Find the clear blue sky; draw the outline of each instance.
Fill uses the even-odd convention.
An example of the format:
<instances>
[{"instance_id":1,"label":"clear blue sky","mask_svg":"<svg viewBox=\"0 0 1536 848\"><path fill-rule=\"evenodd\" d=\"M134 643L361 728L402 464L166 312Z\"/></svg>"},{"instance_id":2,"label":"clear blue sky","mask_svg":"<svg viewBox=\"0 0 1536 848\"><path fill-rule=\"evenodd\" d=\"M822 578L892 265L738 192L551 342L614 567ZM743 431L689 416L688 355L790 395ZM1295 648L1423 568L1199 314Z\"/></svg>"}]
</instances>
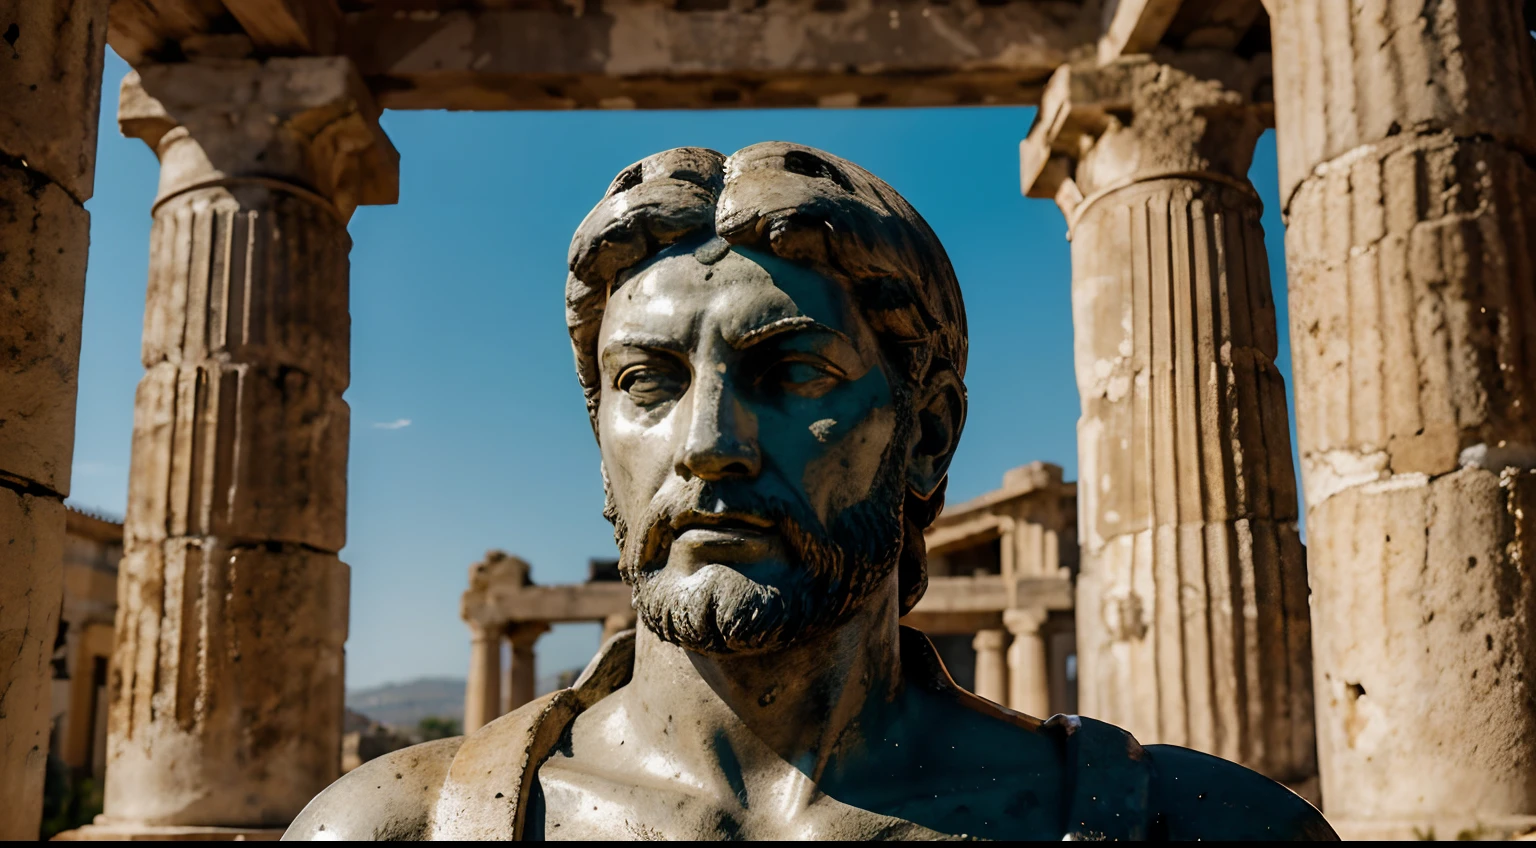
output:
<instances>
[{"instance_id":1,"label":"clear blue sky","mask_svg":"<svg viewBox=\"0 0 1536 848\"><path fill-rule=\"evenodd\" d=\"M361 208L352 220L352 362L348 540L341 557L353 568L347 678L350 688L427 676L463 676L468 663L468 634L457 613L469 565L493 547L528 558L540 583L580 581L589 557L614 555L611 530L602 517L598 455L584 412L563 320L565 255L571 233L619 169L653 152L687 144L730 152L760 140L788 140L816 146L860 164L888 181L915 205L944 241L962 283L970 324L970 418L952 472L951 499L958 502L997 487L1004 469L1038 459L1060 464L1075 478L1075 424L1079 410L1072 368L1069 253L1062 216L1050 201L1024 199L1019 191L1017 149L1034 116L1031 108L976 108L940 110L488 113L388 112L382 123L401 155L399 205ZM128 67L110 51L106 65L85 310L72 503L122 515L125 506L134 391L143 371L139 355L156 159L142 143L118 135L115 92ZM1281 325L1280 369L1291 382L1273 135L1265 135L1251 175L1265 203L1264 221ZM596 626L562 626L539 642L541 673L583 664L597 644Z\"/></svg>"}]
</instances>

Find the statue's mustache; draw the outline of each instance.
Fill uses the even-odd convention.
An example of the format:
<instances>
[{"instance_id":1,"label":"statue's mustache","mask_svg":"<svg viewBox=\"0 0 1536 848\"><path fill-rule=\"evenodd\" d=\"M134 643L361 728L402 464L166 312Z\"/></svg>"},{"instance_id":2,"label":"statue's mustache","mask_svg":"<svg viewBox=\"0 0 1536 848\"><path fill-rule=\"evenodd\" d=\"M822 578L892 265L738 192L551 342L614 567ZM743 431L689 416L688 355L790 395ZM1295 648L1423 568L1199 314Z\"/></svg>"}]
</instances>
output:
<instances>
[{"instance_id":1,"label":"statue's mustache","mask_svg":"<svg viewBox=\"0 0 1536 848\"><path fill-rule=\"evenodd\" d=\"M621 550L621 565L631 579L641 578L665 565L681 525L719 521L742 520L779 535L792 556L799 558L807 542L824 537L826 532L818 518L805 506L762 495L748 486L714 483L695 479L677 487L663 488L651 502L641 520L642 531L633 550Z\"/></svg>"}]
</instances>

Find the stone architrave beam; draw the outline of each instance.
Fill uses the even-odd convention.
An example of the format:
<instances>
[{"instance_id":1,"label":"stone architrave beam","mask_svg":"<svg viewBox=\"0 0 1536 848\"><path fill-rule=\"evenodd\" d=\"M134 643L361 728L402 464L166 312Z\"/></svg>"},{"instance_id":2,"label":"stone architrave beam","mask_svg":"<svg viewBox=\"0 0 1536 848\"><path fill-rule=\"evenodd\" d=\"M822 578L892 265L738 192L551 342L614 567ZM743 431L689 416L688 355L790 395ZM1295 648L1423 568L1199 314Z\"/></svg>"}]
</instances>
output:
<instances>
[{"instance_id":1,"label":"stone architrave beam","mask_svg":"<svg viewBox=\"0 0 1536 848\"><path fill-rule=\"evenodd\" d=\"M1072 248L1075 369L1084 411L1079 423L1081 560L1076 611L1082 711L1125 726L1144 741L1182 744L1234 760L1296 786L1315 775L1305 554L1299 542L1283 383L1274 363L1277 341L1258 197L1245 176L1264 117L1252 96L1268 67L1248 66L1227 54L1189 54L1160 63L1134 56L1097 68L1062 68L1052 80L1020 157L1026 194L1055 199L1067 217Z\"/></svg>"},{"instance_id":2,"label":"stone architrave beam","mask_svg":"<svg viewBox=\"0 0 1536 848\"><path fill-rule=\"evenodd\" d=\"M265 55L326 55L335 51L341 25L341 14L335 0L222 0L223 4L238 21L255 48Z\"/></svg>"},{"instance_id":3,"label":"stone architrave beam","mask_svg":"<svg viewBox=\"0 0 1536 848\"><path fill-rule=\"evenodd\" d=\"M154 61L160 53L178 45L182 40L208 32L227 11L221 0L112 0L107 38L110 45L119 56L135 67Z\"/></svg>"},{"instance_id":4,"label":"stone architrave beam","mask_svg":"<svg viewBox=\"0 0 1536 848\"><path fill-rule=\"evenodd\" d=\"M1318 742L1324 810L1344 838L1503 838L1536 827L1536 708L1536 448L1536 78L1529 18L1513 0L1355 0L1274 0L1272 7L1281 195L1285 206L1298 439L1307 506L1314 611Z\"/></svg>"},{"instance_id":5,"label":"stone architrave beam","mask_svg":"<svg viewBox=\"0 0 1536 848\"><path fill-rule=\"evenodd\" d=\"M1107 64L1126 55L1148 53L1158 44L1178 13L1182 0L1106 0L1106 13L1108 17L1103 33L1098 40L1097 51L1099 62Z\"/></svg>"},{"instance_id":6,"label":"stone architrave beam","mask_svg":"<svg viewBox=\"0 0 1536 848\"><path fill-rule=\"evenodd\" d=\"M84 204L92 195L107 8L106 0L0 0L0 28L6 43L0 47L0 840L35 840L39 833L50 732L53 652L61 606L66 515L63 501L70 488L89 223Z\"/></svg>"},{"instance_id":7,"label":"stone architrave beam","mask_svg":"<svg viewBox=\"0 0 1536 848\"><path fill-rule=\"evenodd\" d=\"M707 10L639 0L610 0L579 11L580 5L403 13L384 6L347 15L342 50L355 60L384 107L396 109L522 109L921 106L1034 103L1053 69L1089 47L1099 32L1093 5L1059 0L1013 0L1006 2L903 0L826 4L808 0L778 0Z\"/></svg>"}]
</instances>

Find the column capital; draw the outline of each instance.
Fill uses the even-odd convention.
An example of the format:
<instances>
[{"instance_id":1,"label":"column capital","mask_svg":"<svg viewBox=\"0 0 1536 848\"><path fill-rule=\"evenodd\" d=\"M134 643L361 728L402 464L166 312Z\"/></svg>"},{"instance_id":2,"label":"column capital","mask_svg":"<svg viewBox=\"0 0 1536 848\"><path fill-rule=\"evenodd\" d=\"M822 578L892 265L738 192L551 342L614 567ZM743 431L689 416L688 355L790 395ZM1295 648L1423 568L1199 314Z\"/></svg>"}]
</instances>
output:
<instances>
[{"instance_id":1,"label":"column capital","mask_svg":"<svg viewBox=\"0 0 1536 848\"><path fill-rule=\"evenodd\" d=\"M504 631L507 638L514 648L530 647L536 643L539 637L550 630L551 626L544 622L520 622L507 625Z\"/></svg>"},{"instance_id":2,"label":"column capital","mask_svg":"<svg viewBox=\"0 0 1536 848\"><path fill-rule=\"evenodd\" d=\"M1003 611L1003 623L1008 632L1014 636L1027 635L1037 635L1040 629L1048 619L1049 613L1045 608L1014 608Z\"/></svg>"},{"instance_id":3,"label":"column capital","mask_svg":"<svg viewBox=\"0 0 1536 848\"><path fill-rule=\"evenodd\" d=\"M973 649L978 651L989 650L1002 651L1006 645L1006 635L1004 631L999 629L978 630L973 639Z\"/></svg>"},{"instance_id":4,"label":"column capital","mask_svg":"<svg viewBox=\"0 0 1536 848\"><path fill-rule=\"evenodd\" d=\"M1087 63L1061 66L1050 78L1030 132L1020 147L1021 187L1025 196L1054 199L1071 221L1084 201L1145 180L1173 177L1223 182L1253 194L1246 177L1255 142L1267 124L1269 107L1260 95L1267 90L1270 75L1267 55L1246 62L1230 54L1203 51L1166 56L1129 55L1102 65Z\"/></svg>"},{"instance_id":5,"label":"column capital","mask_svg":"<svg viewBox=\"0 0 1536 848\"><path fill-rule=\"evenodd\" d=\"M347 220L357 205L388 205L398 200L398 154L378 123L380 111L353 64L345 57L302 57L259 60L203 59L183 63L149 66L125 76L120 90L119 125L124 134L145 141L162 163L158 203L195 188L261 183L315 194Z\"/></svg>"},{"instance_id":6,"label":"column capital","mask_svg":"<svg viewBox=\"0 0 1536 848\"><path fill-rule=\"evenodd\" d=\"M470 628L472 642L479 643L499 641L506 631L506 625L502 623L490 624L472 621L467 623Z\"/></svg>"}]
</instances>

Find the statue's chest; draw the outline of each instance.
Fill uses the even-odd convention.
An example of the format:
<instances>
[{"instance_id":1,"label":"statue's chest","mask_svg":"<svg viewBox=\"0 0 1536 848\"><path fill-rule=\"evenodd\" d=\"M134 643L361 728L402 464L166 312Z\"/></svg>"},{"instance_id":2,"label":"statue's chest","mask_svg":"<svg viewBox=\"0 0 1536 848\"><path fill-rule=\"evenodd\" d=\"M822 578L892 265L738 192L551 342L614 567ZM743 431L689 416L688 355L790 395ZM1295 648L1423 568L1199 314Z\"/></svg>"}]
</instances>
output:
<instances>
[{"instance_id":1,"label":"statue's chest","mask_svg":"<svg viewBox=\"0 0 1536 848\"><path fill-rule=\"evenodd\" d=\"M913 823L842 804L824 795L807 804L761 792L754 803L751 793L726 798L685 786L621 780L562 768L551 762L541 767L528 809L524 840L570 840L936 840L950 837Z\"/></svg>"}]
</instances>

